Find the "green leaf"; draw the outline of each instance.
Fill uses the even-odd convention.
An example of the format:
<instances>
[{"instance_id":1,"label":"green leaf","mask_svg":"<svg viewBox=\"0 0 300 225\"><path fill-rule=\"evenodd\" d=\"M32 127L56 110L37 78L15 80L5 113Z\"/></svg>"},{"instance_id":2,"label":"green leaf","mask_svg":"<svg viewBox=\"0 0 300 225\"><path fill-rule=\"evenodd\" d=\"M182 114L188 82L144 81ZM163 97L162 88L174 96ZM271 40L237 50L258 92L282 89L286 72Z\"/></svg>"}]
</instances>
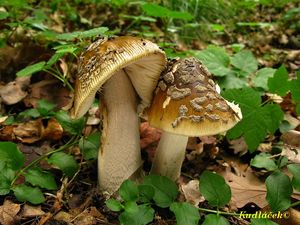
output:
<instances>
[{"instance_id":1,"label":"green leaf","mask_svg":"<svg viewBox=\"0 0 300 225\"><path fill-rule=\"evenodd\" d=\"M59 53L56 52L53 56L52 54L52 57L47 61L46 66L50 67L55 63L61 58L64 56L64 53L61 52Z\"/></svg>"},{"instance_id":2,"label":"green leaf","mask_svg":"<svg viewBox=\"0 0 300 225\"><path fill-rule=\"evenodd\" d=\"M122 225L145 225L149 223L153 220L154 216L154 211L150 206L146 205L140 205L137 207L137 211L131 213L127 211L124 211L124 212L120 214L119 219Z\"/></svg>"},{"instance_id":3,"label":"green leaf","mask_svg":"<svg viewBox=\"0 0 300 225\"><path fill-rule=\"evenodd\" d=\"M54 165L58 167L61 171L62 170L65 175L69 177L73 177L73 176L77 171L79 167L78 163L76 161L72 156L62 152L60 152L52 154L48 160L49 163Z\"/></svg>"},{"instance_id":4,"label":"green leaf","mask_svg":"<svg viewBox=\"0 0 300 225\"><path fill-rule=\"evenodd\" d=\"M269 91L273 93L277 94L281 96L285 96L288 90L289 90L288 73L284 65L282 65L275 72L273 77L269 78L268 83Z\"/></svg>"},{"instance_id":5,"label":"green leaf","mask_svg":"<svg viewBox=\"0 0 300 225\"><path fill-rule=\"evenodd\" d=\"M134 213L138 212L139 209L137 203L134 201L127 201L129 202L125 202L124 207L124 211L130 213Z\"/></svg>"},{"instance_id":6,"label":"green leaf","mask_svg":"<svg viewBox=\"0 0 300 225\"><path fill-rule=\"evenodd\" d=\"M71 41L69 40L78 39L94 37L96 36L105 34L109 29L106 27L97 27L99 28L95 28L85 31L78 31L70 33L65 33L57 35L57 39L62 40Z\"/></svg>"},{"instance_id":7,"label":"green leaf","mask_svg":"<svg viewBox=\"0 0 300 225\"><path fill-rule=\"evenodd\" d=\"M105 202L106 206L111 210L115 212L118 212L122 210L123 209L123 205L118 201L114 199L110 199L106 201Z\"/></svg>"},{"instance_id":8,"label":"green leaf","mask_svg":"<svg viewBox=\"0 0 300 225\"><path fill-rule=\"evenodd\" d=\"M205 219L202 225L230 225L230 223L222 216L215 214L209 214L205 216Z\"/></svg>"},{"instance_id":9,"label":"green leaf","mask_svg":"<svg viewBox=\"0 0 300 225\"><path fill-rule=\"evenodd\" d=\"M224 76L228 74L231 70L228 68L230 63L230 59L225 50L226 49L216 46L210 46L206 49L201 51L198 51L194 52L195 57L199 58L208 69L210 72L216 76Z\"/></svg>"},{"instance_id":10,"label":"green leaf","mask_svg":"<svg viewBox=\"0 0 300 225\"><path fill-rule=\"evenodd\" d=\"M278 223L276 223L270 220L262 218L254 218L256 219L251 219L251 225L278 225Z\"/></svg>"},{"instance_id":11,"label":"green leaf","mask_svg":"<svg viewBox=\"0 0 300 225\"><path fill-rule=\"evenodd\" d=\"M239 75L243 77L247 77L248 76L256 71L258 67L258 63L256 59L251 52L251 51L246 50L242 50L234 55L231 59L231 61L232 65L240 70Z\"/></svg>"},{"instance_id":12,"label":"green leaf","mask_svg":"<svg viewBox=\"0 0 300 225\"><path fill-rule=\"evenodd\" d=\"M293 191L293 190L289 177L285 174L279 171L277 171L272 174L266 179L267 194L266 199L268 202L273 212L282 211L287 210L290 206L291 202L290 198Z\"/></svg>"},{"instance_id":13,"label":"green leaf","mask_svg":"<svg viewBox=\"0 0 300 225\"><path fill-rule=\"evenodd\" d=\"M300 191L300 165L298 164L291 164L287 166L289 171L291 172L293 176L292 180L292 184L294 188L298 191Z\"/></svg>"},{"instance_id":14,"label":"green leaf","mask_svg":"<svg viewBox=\"0 0 300 225\"><path fill-rule=\"evenodd\" d=\"M119 191L119 193L121 197L124 201L136 201L138 198L138 194L139 194L137 185L132 181L130 180L125 180L121 185Z\"/></svg>"},{"instance_id":15,"label":"green leaf","mask_svg":"<svg viewBox=\"0 0 300 225\"><path fill-rule=\"evenodd\" d=\"M248 81L246 77L238 77L233 73L235 72L231 71L225 76L220 78L218 83L222 89L239 89L241 88L248 87Z\"/></svg>"},{"instance_id":16,"label":"green leaf","mask_svg":"<svg viewBox=\"0 0 300 225\"><path fill-rule=\"evenodd\" d=\"M25 179L26 181L34 186L38 186L42 188L44 188L48 190L56 190L57 188L57 186L54 175L49 172L43 170L37 167L38 168L33 168L28 170L25 174Z\"/></svg>"},{"instance_id":17,"label":"green leaf","mask_svg":"<svg viewBox=\"0 0 300 225\"><path fill-rule=\"evenodd\" d=\"M18 117L26 117L24 118L28 117L37 118L41 116L41 115L38 110L33 108L34 109L29 109L24 111L20 113L19 113Z\"/></svg>"},{"instance_id":18,"label":"green leaf","mask_svg":"<svg viewBox=\"0 0 300 225\"><path fill-rule=\"evenodd\" d=\"M252 159L250 165L259 168L264 168L268 170L269 171L273 171L277 169L278 168L274 160L270 159L271 155L271 154L263 152L258 155L257 155Z\"/></svg>"},{"instance_id":19,"label":"green leaf","mask_svg":"<svg viewBox=\"0 0 300 225\"><path fill-rule=\"evenodd\" d=\"M33 188L33 187L23 184L22 184L13 188L14 193L16 197L19 201L27 201L33 204L39 204L45 201L45 199L42 192L41 191L38 187Z\"/></svg>"},{"instance_id":20,"label":"green leaf","mask_svg":"<svg viewBox=\"0 0 300 225\"><path fill-rule=\"evenodd\" d=\"M53 109L54 111L55 105L52 103L51 103L44 99L42 99L38 101L38 105L37 109L38 111L41 115L42 116L48 116L53 114Z\"/></svg>"},{"instance_id":21,"label":"green leaf","mask_svg":"<svg viewBox=\"0 0 300 225\"><path fill-rule=\"evenodd\" d=\"M297 79L291 80L290 83L290 90L292 95L292 99L297 102L299 103L300 101L300 87L299 89L300 85L300 69L297 74Z\"/></svg>"},{"instance_id":22,"label":"green leaf","mask_svg":"<svg viewBox=\"0 0 300 225\"><path fill-rule=\"evenodd\" d=\"M175 215L177 224L180 225L198 225L199 219L200 221L200 216L197 208L189 203L185 202L181 203L175 202L171 204L170 209Z\"/></svg>"},{"instance_id":23,"label":"green leaf","mask_svg":"<svg viewBox=\"0 0 300 225\"><path fill-rule=\"evenodd\" d=\"M0 174L0 195L5 195L9 193L11 188L11 183L15 177L15 171L10 168L3 162L1 162L0 169L1 173Z\"/></svg>"},{"instance_id":24,"label":"green leaf","mask_svg":"<svg viewBox=\"0 0 300 225\"><path fill-rule=\"evenodd\" d=\"M47 63L44 61L43 61L30 65L19 71L18 71L16 75L19 77L32 75L33 74L35 73L43 70L44 66Z\"/></svg>"},{"instance_id":25,"label":"green leaf","mask_svg":"<svg viewBox=\"0 0 300 225\"><path fill-rule=\"evenodd\" d=\"M4 11L0 11L0 20L6 19L6 18L10 16L10 14L9 13Z\"/></svg>"},{"instance_id":26,"label":"green leaf","mask_svg":"<svg viewBox=\"0 0 300 225\"><path fill-rule=\"evenodd\" d=\"M261 98L259 93L250 88L245 88L241 89L236 89L226 90L222 92L223 97L238 104L239 104L243 115L243 119L233 128L227 132L227 137L230 139L234 139L239 137L243 135L250 151L254 151L258 146L262 142L266 136L268 132L273 133L277 130L283 118L283 113L281 109L278 105L274 104L267 104L261 107Z\"/></svg>"},{"instance_id":27,"label":"green leaf","mask_svg":"<svg viewBox=\"0 0 300 225\"><path fill-rule=\"evenodd\" d=\"M221 207L225 205L230 202L231 196L231 190L229 186L225 181L223 177L217 174L213 173L209 171L205 171L201 174L200 179L199 187L201 193L211 206Z\"/></svg>"},{"instance_id":28,"label":"green leaf","mask_svg":"<svg viewBox=\"0 0 300 225\"><path fill-rule=\"evenodd\" d=\"M138 186L139 196L139 200L143 202L150 202L153 198L155 193L155 189L152 186L148 185L140 185Z\"/></svg>"},{"instance_id":29,"label":"green leaf","mask_svg":"<svg viewBox=\"0 0 300 225\"><path fill-rule=\"evenodd\" d=\"M97 159L98 151L98 150L100 146L100 132L96 132L92 134L85 138L81 138L79 143L79 147L82 153L85 160L96 159Z\"/></svg>"},{"instance_id":30,"label":"green leaf","mask_svg":"<svg viewBox=\"0 0 300 225\"><path fill-rule=\"evenodd\" d=\"M144 182L143 184L152 186L153 187L155 191L153 199L155 201L156 205L160 207L165 208L170 206L177 196L178 192L178 189L175 183L168 178L163 176L155 175L149 175L144 178Z\"/></svg>"},{"instance_id":31,"label":"green leaf","mask_svg":"<svg viewBox=\"0 0 300 225\"><path fill-rule=\"evenodd\" d=\"M272 68L262 68L256 72L255 77L253 77L252 81L255 87L259 87L266 91L267 89L268 91L268 79L273 76L276 70Z\"/></svg>"},{"instance_id":32,"label":"green leaf","mask_svg":"<svg viewBox=\"0 0 300 225\"><path fill-rule=\"evenodd\" d=\"M21 169L24 164L24 156L15 143L9 142L0 142L0 162L5 164L10 168L15 171Z\"/></svg>"},{"instance_id":33,"label":"green leaf","mask_svg":"<svg viewBox=\"0 0 300 225\"><path fill-rule=\"evenodd\" d=\"M55 113L55 117L60 124L61 124L65 131L69 133L74 135L81 134L81 132L84 126L84 117L83 117L79 119L71 119L67 112L62 110L59 111Z\"/></svg>"}]
</instances>

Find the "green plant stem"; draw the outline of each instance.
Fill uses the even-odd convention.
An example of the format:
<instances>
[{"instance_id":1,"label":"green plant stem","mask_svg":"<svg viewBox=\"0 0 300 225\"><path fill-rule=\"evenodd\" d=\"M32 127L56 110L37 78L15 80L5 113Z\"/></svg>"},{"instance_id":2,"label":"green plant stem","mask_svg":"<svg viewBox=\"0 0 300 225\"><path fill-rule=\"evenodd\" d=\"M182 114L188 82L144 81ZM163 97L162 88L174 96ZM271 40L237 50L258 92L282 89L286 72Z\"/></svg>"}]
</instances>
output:
<instances>
[{"instance_id":1,"label":"green plant stem","mask_svg":"<svg viewBox=\"0 0 300 225\"><path fill-rule=\"evenodd\" d=\"M290 205L290 208L300 205L300 201L297 201L293 203Z\"/></svg>"},{"instance_id":2,"label":"green plant stem","mask_svg":"<svg viewBox=\"0 0 300 225\"><path fill-rule=\"evenodd\" d=\"M29 164L19 171L14 178L11 183L11 186L13 186L17 179L27 170L33 166L46 157L54 153L62 151L70 147L79 142L80 141L75 139L78 137L74 136L67 142L67 143L59 148L52 151L50 151L29 163Z\"/></svg>"},{"instance_id":3,"label":"green plant stem","mask_svg":"<svg viewBox=\"0 0 300 225\"><path fill-rule=\"evenodd\" d=\"M199 212L200 211L208 212L221 215L235 216L239 216L241 215L237 213L225 212L217 210L213 210L204 208L198 208Z\"/></svg>"},{"instance_id":4,"label":"green plant stem","mask_svg":"<svg viewBox=\"0 0 300 225\"><path fill-rule=\"evenodd\" d=\"M42 70L50 74L59 80L65 85L72 91L74 91L73 87L71 85L63 75L59 75L58 76L57 71L54 70L54 72L50 67L49 69L46 69Z\"/></svg>"}]
</instances>

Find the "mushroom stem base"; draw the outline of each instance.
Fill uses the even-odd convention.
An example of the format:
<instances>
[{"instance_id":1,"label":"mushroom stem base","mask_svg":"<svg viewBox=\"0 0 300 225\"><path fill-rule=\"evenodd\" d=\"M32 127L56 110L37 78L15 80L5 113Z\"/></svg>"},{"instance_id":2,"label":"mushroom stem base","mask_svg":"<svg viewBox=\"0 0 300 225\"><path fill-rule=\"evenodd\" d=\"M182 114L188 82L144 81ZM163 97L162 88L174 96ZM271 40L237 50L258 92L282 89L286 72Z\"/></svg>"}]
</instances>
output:
<instances>
[{"instance_id":1,"label":"mushroom stem base","mask_svg":"<svg viewBox=\"0 0 300 225\"><path fill-rule=\"evenodd\" d=\"M150 173L166 176L175 181L175 180L179 178L181 171L181 167L185 157L185 152L188 140L188 136L185 136L173 134L167 132L163 132L158 147L157 147L154 159Z\"/></svg>"}]
</instances>

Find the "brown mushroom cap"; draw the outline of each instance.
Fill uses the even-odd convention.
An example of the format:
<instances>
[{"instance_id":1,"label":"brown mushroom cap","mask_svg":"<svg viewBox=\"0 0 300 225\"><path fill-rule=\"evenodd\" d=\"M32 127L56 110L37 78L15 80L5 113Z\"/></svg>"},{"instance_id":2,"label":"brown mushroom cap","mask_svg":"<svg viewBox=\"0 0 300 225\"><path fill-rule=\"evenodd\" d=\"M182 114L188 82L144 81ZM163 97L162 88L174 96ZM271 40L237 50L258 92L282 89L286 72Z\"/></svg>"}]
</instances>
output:
<instances>
[{"instance_id":1,"label":"brown mushroom cap","mask_svg":"<svg viewBox=\"0 0 300 225\"><path fill-rule=\"evenodd\" d=\"M197 136L212 135L224 132L232 128L241 118L240 110L233 109L232 103L229 103L217 93L215 85L210 74L203 64L194 58L178 59L169 65L167 70L163 73L159 82L152 104L148 110L149 123L153 126L170 133L179 134L189 136Z\"/></svg>"},{"instance_id":2,"label":"brown mushroom cap","mask_svg":"<svg viewBox=\"0 0 300 225\"><path fill-rule=\"evenodd\" d=\"M136 37L124 36L122 37L100 39L90 45L84 53L80 56L78 70L78 74L75 87L75 92L74 107L71 113L72 118L77 118L83 116L88 110L93 101L96 93L106 81L120 69L124 69L130 78L135 89L142 101L141 103L144 107L149 106L152 99L152 94L157 84L161 71L165 68L166 62L166 58L164 52L155 44L147 40Z\"/></svg>"}]
</instances>

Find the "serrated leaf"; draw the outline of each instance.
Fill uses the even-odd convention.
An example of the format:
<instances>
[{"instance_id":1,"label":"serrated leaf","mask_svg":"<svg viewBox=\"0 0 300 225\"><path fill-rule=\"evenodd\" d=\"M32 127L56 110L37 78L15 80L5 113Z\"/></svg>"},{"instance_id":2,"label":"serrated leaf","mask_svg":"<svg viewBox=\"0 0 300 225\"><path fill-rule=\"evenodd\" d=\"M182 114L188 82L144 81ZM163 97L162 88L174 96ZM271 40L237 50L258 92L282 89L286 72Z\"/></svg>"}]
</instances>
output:
<instances>
[{"instance_id":1,"label":"serrated leaf","mask_svg":"<svg viewBox=\"0 0 300 225\"><path fill-rule=\"evenodd\" d=\"M288 90L289 90L288 73L284 65L283 65L279 67L274 74L274 76L268 79L268 83L269 91L273 93L277 94L281 96L285 96Z\"/></svg>"},{"instance_id":2,"label":"serrated leaf","mask_svg":"<svg viewBox=\"0 0 300 225\"><path fill-rule=\"evenodd\" d=\"M57 39L62 40L70 41L71 40L76 39L87 38L96 36L105 34L109 29L106 27L97 27L99 28L95 28L85 31L77 31L70 33L65 33L57 35Z\"/></svg>"},{"instance_id":3,"label":"serrated leaf","mask_svg":"<svg viewBox=\"0 0 300 225\"><path fill-rule=\"evenodd\" d=\"M279 171L276 171L267 178L265 182L266 184L267 190L267 194L266 199L268 202L273 212L282 211L283 211L289 208L291 203L291 199L290 198L293 191L291 183L289 177L285 174Z\"/></svg>"},{"instance_id":4,"label":"serrated leaf","mask_svg":"<svg viewBox=\"0 0 300 225\"><path fill-rule=\"evenodd\" d=\"M25 174L25 179L26 181L34 186L38 186L42 188L44 188L48 190L56 190L57 188L57 186L54 175L49 172L43 170L37 167L38 168L33 168L28 170Z\"/></svg>"},{"instance_id":5,"label":"serrated leaf","mask_svg":"<svg viewBox=\"0 0 300 225\"><path fill-rule=\"evenodd\" d=\"M170 206L177 196L178 192L178 189L176 185L173 181L166 177L157 175L149 175L144 178L144 182L143 184L152 186L153 187L155 191L153 199L155 201L156 205L160 207L165 208Z\"/></svg>"},{"instance_id":6,"label":"serrated leaf","mask_svg":"<svg viewBox=\"0 0 300 225\"><path fill-rule=\"evenodd\" d=\"M153 220L154 216L154 211L150 206L144 205L139 205L134 213L132 213L125 211L119 215L119 220L123 225L145 225L149 223Z\"/></svg>"},{"instance_id":7,"label":"serrated leaf","mask_svg":"<svg viewBox=\"0 0 300 225\"><path fill-rule=\"evenodd\" d=\"M98 150L100 146L100 132L96 132L92 134L85 138L81 138L79 143L79 147L83 156L85 160L96 159L97 159L98 151Z\"/></svg>"},{"instance_id":8,"label":"serrated leaf","mask_svg":"<svg viewBox=\"0 0 300 225\"><path fill-rule=\"evenodd\" d=\"M200 219L198 208L197 208L189 203L185 202L181 203L175 202L171 204L170 209L175 215L177 224L180 225L198 225L198 223Z\"/></svg>"},{"instance_id":9,"label":"serrated leaf","mask_svg":"<svg viewBox=\"0 0 300 225\"><path fill-rule=\"evenodd\" d=\"M121 197L124 201L136 201L138 198L138 187L133 181L129 180L125 180L121 185L119 191L119 193Z\"/></svg>"},{"instance_id":10,"label":"serrated leaf","mask_svg":"<svg viewBox=\"0 0 300 225\"><path fill-rule=\"evenodd\" d=\"M38 111L41 115L42 116L48 116L53 114L53 109L54 111L55 105L52 103L51 103L44 99L42 99L38 101L38 105L37 109Z\"/></svg>"},{"instance_id":11,"label":"serrated leaf","mask_svg":"<svg viewBox=\"0 0 300 225\"><path fill-rule=\"evenodd\" d=\"M231 64L235 67L241 71L238 74L243 77L247 77L248 76L256 71L258 67L258 63L256 59L253 55L251 51L246 50L242 50L234 55L231 59Z\"/></svg>"},{"instance_id":12,"label":"serrated leaf","mask_svg":"<svg viewBox=\"0 0 300 225\"><path fill-rule=\"evenodd\" d=\"M271 154L263 152L258 155L257 155L252 159L250 163L252 167L253 166L259 168L264 168L268 170L269 171L273 171L277 169L278 168L274 160L270 159Z\"/></svg>"},{"instance_id":13,"label":"serrated leaf","mask_svg":"<svg viewBox=\"0 0 300 225\"><path fill-rule=\"evenodd\" d=\"M263 68L259 70L258 70L252 80L253 83L255 87L259 87L266 91L267 89L268 91L268 79L273 76L276 70L272 68Z\"/></svg>"},{"instance_id":14,"label":"serrated leaf","mask_svg":"<svg viewBox=\"0 0 300 225\"><path fill-rule=\"evenodd\" d=\"M270 220L261 218L254 218L256 219L251 219L251 225L278 225L278 223L276 223Z\"/></svg>"},{"instance_id":15,"label":"serrated leaf","mask_svg":"<svg viewBox=\"0 0 300 225\"><path fill-rule=\"evenodd\" d=\"M209 214L205 216L205 219L202 225L230 225L230 224L227 219L222 216L215 214Z\"/></svg>"},{"instance_id":16,"label":"serrated leaf","mask_svg":"<svg viewBox=\"0 0 300 225\"><path fill-rule=\"evenodd\" d=\"M298 191L300 191L300 165L298 164L291 164L287 166L289 171L291 172L293 176L292 181L292 186Z\"/></svg>"},{"instance_id":17,"label":"serrated leaf","mask_svg":"<svg viewBox=\"0 0 300 225\"><path fill-rule=\"evenodd\" d=\"M27 76L31 75L35 73L43 70L44 66L46 63L45 61L41 61L41 62L36 63L28 66L21 70L16 73L16 74L18 77Z\"/></svg>"},{"instance_id":18,"label":"serrated leaf","mask_svg":"<svg viewBox=\"0 0 300 225\"><path fill-rule=\"evenodd\" d=\"M206 49L201 51L194 52L194 56L201 60L203 64L207 67L210 72L216 76L224 76L231 72L232 71L228 68L230 63L230 59L226 52L223 48L216 46L210 46Z\"/></svg>"},{"instance_id":19,"label":"serrated leaf","mask_svg":"<svg viewBox=\"0 0 300 225\"><path fill-rule=\"evenodd\" d=\"M77 171L79 167L78 163L76 161L73 156L67 154L62 152L60 152L52 154L48 160L49 163L54 165L58 167L61 171L62 170L65 175L69 177L73 177L73 176Z\"/></svg>"},{"instance_id":20,"label":"serrated leaf","mask_svg":"<svg viewBox=\"0 0 300 225\"><path fill-rule=\"evenodd\" d=\"M105 202L106 206L111 210L115 212L118 212L122 210L123 209L123 205L118 201L114 199L110 199L106 201Z\"/></svg>"},{"instance_id":21,"label":"serrated leaf","mask_svg":"<svg viewBox=\"0 0 300 225\"><path fill-rule=\"evenodd\" d=\"M22 184L13 188L14 193L17 199L22 202L27 201L33 204L39 204L45 201L43 194L39 188L35 187L36 188L23 184Z\"/></svg>"},{"instance_id":22,"label":"serrated leaf","mask_svg":"<svg viewBox=\"0 0 300 225\"><path fill-rule=\"evenodd\" d=\"M84 117L83 117L79 119L71 119L67 112L62 110L61 110L57 112L56 112L54 116L64 129L67 132L74 135L81 134L81 132L84 126Z\"/></svg>"},{"instance_id":23,"label":"serrated leaf","mask_svg":"<svg viewBox=\"0 0 300 225\"><path fill-rule=\"evenodd\" d=\"M230 202L231 196L231 190L229 186L225 181L223 177L217 174L213 173L209 171L204 171L201 175L199 184L200 192L212 207L213 206L221 207L225 205Z\"/></svg>"},{"instance_id":24,"label":"serrated leaf","mask_svg":"<svg viewBox=\"0 0 300 225\"><path fill-rule=\"evenodd\" d=\"M139 196L139 201L146 202L150 202L153 198L155 193L155 189L152 186L148 185L140 185L138 186Z\"/></svg>"},{"instance_id":25,"label":"serrated leaf","mask_svg":"<svg viewBox=\"0 0 300 225\"><path fill-rule=\"evenodd\" d=\"M24 156L18 148L16 144L11 142L0 142L0 161L5 164L10 168L13 170L17 171L17 170L21 169L24 164Z\"/></svg>"}]
</instances>

